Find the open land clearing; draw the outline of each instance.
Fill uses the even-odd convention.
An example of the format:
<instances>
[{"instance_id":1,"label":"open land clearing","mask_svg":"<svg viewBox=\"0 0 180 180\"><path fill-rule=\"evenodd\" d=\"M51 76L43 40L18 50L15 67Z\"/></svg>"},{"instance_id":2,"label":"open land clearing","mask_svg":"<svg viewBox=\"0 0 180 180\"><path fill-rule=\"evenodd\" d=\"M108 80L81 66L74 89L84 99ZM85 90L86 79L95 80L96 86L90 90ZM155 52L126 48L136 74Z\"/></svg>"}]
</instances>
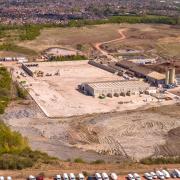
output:
<instances>
[{"instance_id":1,"label":"open land clearing","mask_svg":"<svg viewBox=\"0 0 180 180\"><path fill-rule=\"evenodd\" d=\"M127 160L130 158L140 159L152 155L180 155L179 147L179 143L176 139L176 135L172 136L174 130L177 131L177 129L180 125L179 117L180 117L179 105L167 106L152 108L145 110L140 109L132 111L100 114L87 115L68 118L56 118L52 119L44 116L37 106L32 104L28 105L18 104L12 104L3 116L4 121L12 127L13 129L18 131L28 138L32 148L44 151L51 155L58 157L63 160L70 159L74 159L79 157L87 161L93 161L98 159L102 159L109 162L122 162ZM170 139L171 146L168 145Z\"/></svg>"},{"instance_id":2,"label":"open land clearing","mask_svg":"<svg viewBox=\"0 0 180 180\"><path fill-rule=\"evenodd\" d=\"M35 40L29 41L15 41L15 44L28 48L40 53L46 49L53 47L57 47L76 48L76 44L82 44L84 48L83 47L83 52L90 53L91 45L94 44L113 40L119 38L118 29L126 29L125 36L126 34L126 38L124 41L120 40L121 41L116 41L106 44L112 48L121 48L119 49L129 48L142 50L149 51L153 51L150 53L157 55L167 55L167 57L180 56L179 41L180 36L179 33L179 27L177 26L164 25L144 24L106 24L102 25L87 26L78 28L55 28L43 29L40 35Z\"/></svg>"}]
</instances>

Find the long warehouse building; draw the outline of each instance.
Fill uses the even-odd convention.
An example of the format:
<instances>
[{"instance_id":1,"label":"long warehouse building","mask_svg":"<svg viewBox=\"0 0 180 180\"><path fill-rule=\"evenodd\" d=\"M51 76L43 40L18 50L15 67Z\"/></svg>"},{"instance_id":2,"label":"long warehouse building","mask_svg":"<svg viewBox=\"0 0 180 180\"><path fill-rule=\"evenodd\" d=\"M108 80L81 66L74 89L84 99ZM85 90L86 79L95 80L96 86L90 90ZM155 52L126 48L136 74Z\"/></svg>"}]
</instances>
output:
<instances>
[{"instance_id":1,"label":"long warehouse building","mask_svg":"<svg viewBox=\"0 0 180 180\"><path fill-rule=\"evenodd\" d=\"M165 84L165 80L166 76L165 75L147 68L148 67L141 66L130 61L123 60L116 63L116 65L126 69L134 73L137 77L144 78L149 82L155 85L164 84Z\"/></svg>"},{"instance_id":2,"label":"long warehouse building","mask_svg":"<svg viewBox=\"0 0 180 180\"><path fill-rule=\"evenodd\" d=\"M121 95L123 93L124 95L129 94L138 94L142 92L142 93L146 91L149 87L149 84L142 81L136 80L128 80L130 81L124 80L120 80L122 81L106 81L98 82L82 83L79 87L82 92L88 95L94 96L95 97L99 97L97 96L103 95L107 96L109 94L113 95L117 94Z\"/></svg>"}]
</instances>

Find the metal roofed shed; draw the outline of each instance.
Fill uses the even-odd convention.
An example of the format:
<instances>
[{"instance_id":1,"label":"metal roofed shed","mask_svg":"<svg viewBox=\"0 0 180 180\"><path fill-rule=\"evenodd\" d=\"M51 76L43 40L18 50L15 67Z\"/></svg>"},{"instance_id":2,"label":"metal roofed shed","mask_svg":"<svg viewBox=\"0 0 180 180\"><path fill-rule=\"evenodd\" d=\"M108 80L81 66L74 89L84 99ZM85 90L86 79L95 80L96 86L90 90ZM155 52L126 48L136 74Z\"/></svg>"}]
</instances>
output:
<instances>
[{"instance_id":1,"label":"metal roofed shed","mask_svg":"<svg viewBox=\"0 0 180 180\"><path fill-rule=\"evenodd\" d=\"M138 65L130 61L127 61L123 60L116 63L116 65L124 68L129 70L130 71L134 72L137 77L145 78L147 80L152 83L156 85L161 84L165 84L165 75L160 73L147 68L143 66Z\"/></svg>"},{"instance_id":2,"label":"metal roofed shed","mask_svg":"<svg viewBox=\"0 0 180 180\"><path fill-rule=\"evenodd\" d=\"M96 97L103 95L106 96L110 94L113 96L117 97L117 94L121 95L122 93L126 95L137 94L141 93L139 92L144 92L149 86L150 85L142 81L136 80L122 80L120 81L108 81L96 82L82 83L79 87L79 88L83 93Z\"/></svg>"}]
</instances>

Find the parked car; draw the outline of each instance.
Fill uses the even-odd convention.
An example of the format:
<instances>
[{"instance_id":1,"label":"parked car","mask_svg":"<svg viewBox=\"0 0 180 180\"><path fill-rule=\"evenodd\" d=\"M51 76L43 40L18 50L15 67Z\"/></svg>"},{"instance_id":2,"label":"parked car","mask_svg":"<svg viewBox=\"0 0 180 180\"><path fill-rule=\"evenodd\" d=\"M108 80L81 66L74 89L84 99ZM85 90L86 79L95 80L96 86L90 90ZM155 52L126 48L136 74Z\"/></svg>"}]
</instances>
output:
<instances>
[{"instance_id":1,"label":"parked car","mask_svg":"<svg viewBox=\"0 0 180 180\"><path fill-rule=\"evenodd\" d=\"M28 180L36 180L36 177L32 175L31 174L28 178Z\"/></svg>"},{"instance_id":2,"label":"parked car","mask_svg":"<svg viewBox=\"0 0 180 180\"><path fill-rule=\"evenodd\" d=\"M96 180L102 180L102 178L100 174L99 173L95 173Z\"/></svg>"},{"instance_id":3,"label":"parked car","mask_svg":"<svg viewBox=\"0 0 180 180\"><path fill-rule=\"evenodd\" d=\"M83 174L81 173L79 173L78 176L79 180L85 180L85 178Z\"/></svg>"},{"instance_id":4,"label":"parked car","mask_svg":"<svg viewBox=\"0 0 180 180\"><path fill-rule=\"evenodd\" d=\"M151 175L153 179L157 179L157 176L155 172L150 172L150 176Z\"/></svg>"},{"instance_id":5,"label":"parked car","mask_svg":"<svg viewBox=\"0 0 180 180\"><path fill-rule=\"evenodd\" d=\"M103 180L109 180L109 178L107 174L108 173L103 172L102 175Z\"/></svg>"},{"instance_id":6,"label":"parked car","mask_svg":"<svg viewBox=\"0 0 180 180\"><path fill-rule=\"evenodd\" d=\"M67 173L63 173L63 180L69 180L68 174Z\"/></svg>"},{"instance_id":7,"label":"parked car","mask_svg":"<svg viewBox=\"0 0 180 180\"><path fill-rule=\"evenodd\" d=\"M36 180L44 180L44 177L40 175L36 177Z\"/></svg>"},{"instance_id":8,"label":"parked car","mask_svg":"<svg viewBox=\"0 0 180 180\"><path fill-rule=\"evenodd\" d=\"M153 178L151 174L149 173L145 173L144 176L147 180L152 180Z\"/></svg>"},{"instance_id":9,"label":"parked car","mask_svg":"<svg viewBox=\"0 0 180 180\"><path fill-rule=\"evenodd\" d=\"M165 178L170 178L170 175L168 171L164 170L162 170L162 172Z\"/></svg>"},{"instance_id":10,"label":"parked car","mask_svg":"<svg viewBox=\"0 0 180 180\"><path fill-rule=\"evenodd\" d=\"M135 179L136 180L141 180L141 176L140 178L139 174L135 173L133 175Z\"/></svg>"},{"instance_id":11,"label":"parked car","mask_svg":"<svg viewBox=\"0 0 180 180\"><path fill-rule=\"evenodd\" d=\"M96 177L94 176L88 176L87 180L96 180Z\"/></svg>"},{"instance_id":12,"label":"parked car","mask_svg":"<svg viewBox=\"0 0 180 180\"><path fill-rule=\"evenodd\" d=\"M135 180L134 176L132 174L128 174L127 178L130 180Z\"/></svg>"},{"instance_id":13,"label":"parked car","mask_svg":"<svg viewBox=\"0 0 180 180\"><path fill-rule=\"evenodd\" d=\"M117 173L111 173L110 176L112 180L117 180L118 178L119 177L115 174Z\"/></svg>"},{"instance_id":14,"label":"parked car","mask_svg":"<svg viewBox=\"0 0 180 180\"><path fill-rule=\"evenodd\" d=\"M173 178L177 178L175 171L171 171L173 172L170 172L170 176Z\"/></svg>"},{"instance_id":15,"label":"parked car","mask_svg":"<svg viewBox=\"0 0 180 180\"><path fill-rule=\"evenodd\" d=\"M156 171L156 174L158 178L162 180L165 179L164 174L160 171Z\"/></svg>"},{"instance_id":16,"label":"parked car","mask_svg":"<svg viewBox=\"0 0 180 180\"><path fill-rule=\"evenodd\" d=\"M180 178L180 171L177 169L174 170L174 171L177 177Z\"/></svg>"},{"instance_id":17,"label":"parked car","mask_svg":"<svg viewBox=\"0 0 180 180\"><path fill-rule=\"evenodd\" d=\"M75 173L70 173L69 176L70 180L75 180L76 178L74 174Z\"/></svg>"},{"instance_id":18,"label":"parked car","mask_svg":"<svg viewBox=\"0 0 180 180\"><path fill-rule=\"evenodd\" d=\"M61 175L56 175L54 179L57 180L61 180Z\"/></svg>"}]
</instances>

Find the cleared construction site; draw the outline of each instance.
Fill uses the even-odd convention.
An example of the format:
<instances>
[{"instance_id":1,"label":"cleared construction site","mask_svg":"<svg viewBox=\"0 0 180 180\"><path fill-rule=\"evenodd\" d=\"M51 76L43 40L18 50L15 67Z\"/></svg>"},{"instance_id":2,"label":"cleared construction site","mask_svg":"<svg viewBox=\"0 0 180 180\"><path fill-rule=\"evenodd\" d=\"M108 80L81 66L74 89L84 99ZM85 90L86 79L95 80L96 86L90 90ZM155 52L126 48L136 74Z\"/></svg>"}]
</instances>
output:
<instances>
[{"instance_id":1,"label":"cleared construction site","mask_svg":"<svg viewBox=\"0 0 180 180\"><path fill-rule=\"evenodd\" d=\"M29 93L35 101L43 111L48 117L66 117L87 114L107 112L117 111L121 111L129 109L134 109L148 103L155 102L158 100L156 98L144 93L150 88L149 84L141 80L136 79L128 80L122 76L115 73L111 73L98 67L93 66L86 61L69 61L67 62L53 62L31 63L22 64L22 68L18 70L20 74L25 73L19 80L25 82L24 87L28 89Z\"/></svg>"}]
</instances>

